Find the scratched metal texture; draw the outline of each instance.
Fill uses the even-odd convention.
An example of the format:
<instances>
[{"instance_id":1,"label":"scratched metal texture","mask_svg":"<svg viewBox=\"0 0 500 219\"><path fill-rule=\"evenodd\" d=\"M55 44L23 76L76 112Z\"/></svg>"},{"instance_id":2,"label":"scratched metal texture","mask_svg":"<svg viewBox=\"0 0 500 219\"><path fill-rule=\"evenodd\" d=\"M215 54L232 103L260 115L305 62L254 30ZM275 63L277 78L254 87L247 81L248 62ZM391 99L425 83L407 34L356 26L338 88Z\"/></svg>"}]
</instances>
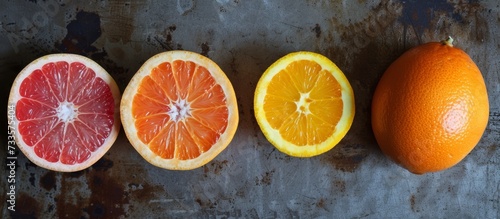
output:
<instances>
[{"instance_id":1,"label":"scratched metal texture","mask_svg":"<svg viewBox=\"0 0 500 219\"><path fill-rule=\"evenodd\" d=\"M151 56L162 51L181 49L201 53L218 63L234 85L239 106L240 122L234 139L227 149L205 166L191 171L169 171L152 166L140 157L121 132L115 144L99 162L86 170L74 173L51 172L33 165L22 154L18 154L15 189L16 195L16 212L7 210L6 166L0 182L1 218L500 218L500 160L500 53L500 7L498 1L456 0L416 1L317 0L271 1L218 0L122 1L98 0L83 1L65 0L32 0L12 1L0 0L0 7L0 115L7 114L6 105L11 83L22 68L37 57L47 54L64 52L82 54L98 62L114 77L122 91L143 62ZM423 175L414 175L400 167L383 155L375 142L370 126L370 103L376 84L387 66L409 48L425 42L442 40L449 35L454 37L456 46L467 51L480 68L486 81L491 106L489 124L480 143L461 163L446 171ZM256 83L264 70L282 55L299 50L315 51L329 57L343 70L353 87L356 98L356 115L352 128L338 146L323 155L306 159L293 158L280 153L264 138L253 116L253 93ZM7 130L1 132L1 161L6 164ZM7 117L0 116L0 122L6 127Z\"/></svg>"}]
</instances>

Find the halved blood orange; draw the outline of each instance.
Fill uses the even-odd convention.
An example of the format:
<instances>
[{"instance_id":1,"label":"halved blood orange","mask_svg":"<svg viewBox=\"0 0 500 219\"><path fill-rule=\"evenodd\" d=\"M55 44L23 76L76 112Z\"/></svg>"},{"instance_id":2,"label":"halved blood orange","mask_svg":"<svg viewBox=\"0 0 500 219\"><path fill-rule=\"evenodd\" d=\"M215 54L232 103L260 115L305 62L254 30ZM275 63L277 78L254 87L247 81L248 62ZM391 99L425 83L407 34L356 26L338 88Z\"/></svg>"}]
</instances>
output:
<instances>
[{"instance_id":1,"label":"halved blood orange","mask_svg":"<svg viewBox=\"0 0 500 219\"><path fill-rule=\"evenodd\" d=\"M55 171L68 172L81 170L90 166L103 156L109 149L116 139L120 128L120 123L118 111L120 96L119 90L114 80L103 68L93 61L83 56L71 54L52 54L37 59L26 66L17 76L12 86L9 99L9 107L15 107L14 124L16 142L19 148L31 162L41 167Z\"/></svg>"},{"instance_id":2,"label":"halved blood orange","mask_svg":"<svg viewBox=\"0 0 500 219\"><path fill-rule=\"evenodd\" d=\"M141 155L145 159L153 165L167 169L178 170L187 170L199 167L209 162L227 147L235 134L238 123L238 112L236 99L233 87L225 74L215 62L197 53L185 51L171 51L158 54L147 60L130 81L124 92L121 103L121 117L125 132L130 142Z\"/></svg>"}]
</instances>

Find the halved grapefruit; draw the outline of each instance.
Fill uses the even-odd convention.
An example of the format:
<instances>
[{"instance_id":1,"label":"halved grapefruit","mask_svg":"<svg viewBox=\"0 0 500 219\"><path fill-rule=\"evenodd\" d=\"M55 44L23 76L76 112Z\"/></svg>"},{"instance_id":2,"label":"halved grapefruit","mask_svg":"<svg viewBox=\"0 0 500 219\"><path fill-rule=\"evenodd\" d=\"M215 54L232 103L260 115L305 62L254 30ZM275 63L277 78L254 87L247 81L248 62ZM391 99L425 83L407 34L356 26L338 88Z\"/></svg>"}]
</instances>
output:
<instances>
[{"instance_id":1,"label":"halved grapefruit","mask_svg":"<svg viewBox=\"0 0 500 219\"><path fill-rule=\"evenodd\" d=\"M38 58L26 66L18 75L12 85L9 98L9 107L15 107L15 116L13 116L16 144L31 162L41 167L51 170L65 172L79 171L90 166L102 157L109 149L116 139L120 128L119 109L120 92L114 80L103 68L93 61L83 56L71 54L53 54Z\"/></svg>"},{"instance_id":2,"label":"halved grapefruit","mask_svg":"<svg viewBox=\"0 0 500 219\"><path fill-rule=\"evenodd\" d=\"M158 54L147 60L131 80L124 91L120 107L122 123L126 134L130 142L141 155L145 159L153 165L167 169L178 170L187 170L199 167L207 163L213 159L228 146L234 135L238 124L238 112L236 98L232 85L225 74L215 62L197 53L185 51L170 51Z\"/></svg>"}]
</instances>

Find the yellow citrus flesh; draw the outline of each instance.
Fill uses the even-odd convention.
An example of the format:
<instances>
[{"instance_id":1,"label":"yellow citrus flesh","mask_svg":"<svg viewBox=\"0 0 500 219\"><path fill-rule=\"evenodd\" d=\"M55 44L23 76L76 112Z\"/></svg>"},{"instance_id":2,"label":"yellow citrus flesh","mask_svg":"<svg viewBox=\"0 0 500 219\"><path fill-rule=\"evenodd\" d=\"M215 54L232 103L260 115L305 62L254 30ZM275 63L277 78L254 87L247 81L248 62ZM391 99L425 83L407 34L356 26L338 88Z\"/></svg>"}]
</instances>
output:
<instances>
[{"instance_id":1,"label":"yellow citrus flesh","mask_svg":"<svg viewBox=\"0 0 500 219\"><path fill-rule=\"evenodd\" d=\"M354 95L349 82L340 69L329 59L319 54L311 52L295 52L284 56L269 67L260 78L255 92L254 103L255 117L262 131L268 140L279 150L289 155L299 157L309 157L319 155L333 148L345 135L350 128L355 114Z\"/></svg>"}]
</instances>

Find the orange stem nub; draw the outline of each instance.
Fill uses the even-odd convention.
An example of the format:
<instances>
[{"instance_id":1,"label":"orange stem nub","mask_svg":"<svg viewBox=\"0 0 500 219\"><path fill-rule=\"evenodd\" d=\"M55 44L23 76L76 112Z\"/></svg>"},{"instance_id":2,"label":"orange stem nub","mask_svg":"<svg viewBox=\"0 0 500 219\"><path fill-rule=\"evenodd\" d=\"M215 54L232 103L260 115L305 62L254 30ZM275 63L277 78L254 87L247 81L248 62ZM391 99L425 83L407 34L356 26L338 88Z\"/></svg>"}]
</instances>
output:
<instances>
[{"instance_id":1,"label":"orange stem nub","mask_svg":"<svg viewBox=\"0 0 500 219\"><path fill-rule=\"evenodd\" d=\"M450 36L447 36L449 37L445 40L441 41L442 44L445 45L452 47L453 47L453 43L454 39Z\"/></svg>"}]
</instances>

